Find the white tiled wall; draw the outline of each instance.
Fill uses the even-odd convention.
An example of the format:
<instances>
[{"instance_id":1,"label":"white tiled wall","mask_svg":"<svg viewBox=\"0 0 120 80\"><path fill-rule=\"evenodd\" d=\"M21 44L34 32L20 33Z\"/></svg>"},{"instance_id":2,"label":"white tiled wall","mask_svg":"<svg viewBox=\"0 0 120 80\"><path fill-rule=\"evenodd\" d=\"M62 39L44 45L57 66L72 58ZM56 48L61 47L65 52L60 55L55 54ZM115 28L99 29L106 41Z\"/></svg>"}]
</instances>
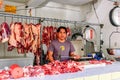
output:
<instances>
[{"instance_id":1,"label":"white tiled wall","mask_svg":"<svg viewBox=\"0 0 120 80\"><path fill-rule=\"evenodd\" d=\"M114 72L112 73L102 74L100 75L88 76L78 78L68 79L66 80L120 80L120 72Z\"/></svg>"}]
</instances>

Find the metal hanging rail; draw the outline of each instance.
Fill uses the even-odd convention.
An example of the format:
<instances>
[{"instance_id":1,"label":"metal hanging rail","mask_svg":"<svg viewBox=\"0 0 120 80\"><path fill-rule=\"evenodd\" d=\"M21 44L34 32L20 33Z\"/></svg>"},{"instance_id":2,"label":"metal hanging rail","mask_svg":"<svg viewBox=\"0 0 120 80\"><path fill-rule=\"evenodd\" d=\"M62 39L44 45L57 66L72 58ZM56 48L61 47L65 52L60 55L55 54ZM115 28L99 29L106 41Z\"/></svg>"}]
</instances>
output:
<instances>
[{"instance_id":1,"label":"metal hanging rail","mask_svg":"<svg viewBox=\"0 0 120 80\"><path fill-rule=\"evenodd\" d=\"M5 13L0 13L0 16L5 17L9 17L16 18L29 19L40 19L42 17L34 17L30 16L18 15Z\"/></svg>"},{"instance_id":2,"label":"metal hanging rail","mask_svg":"<svg viewBox=\"0 0 120 80\"><path fill-rule=\"evenodd\" d=\"M43 18L43 21L50 21L55 22L68 23L73 23L73 24L77 22L78 21L72 21L59 19L49 18Z\"/></svg>"},{"instance_id":3,"label":"metal hanging rail","mask_svg":"<svg viewBox=\"0 0 120 80\"><path fill-rule=\"evenodd\" d=\"M20 15L13 14L5 13L0 13L0 16L5 17L17 18L28 19L38 20L42 21L40 22L45 21L57 22L66 23L76 24L87 25L95 25L100 26L102 24L90 23L78 21L74 21L66 20L59 19L51 18L37 17L30 16Z\"/></svg>"}]
</instances>

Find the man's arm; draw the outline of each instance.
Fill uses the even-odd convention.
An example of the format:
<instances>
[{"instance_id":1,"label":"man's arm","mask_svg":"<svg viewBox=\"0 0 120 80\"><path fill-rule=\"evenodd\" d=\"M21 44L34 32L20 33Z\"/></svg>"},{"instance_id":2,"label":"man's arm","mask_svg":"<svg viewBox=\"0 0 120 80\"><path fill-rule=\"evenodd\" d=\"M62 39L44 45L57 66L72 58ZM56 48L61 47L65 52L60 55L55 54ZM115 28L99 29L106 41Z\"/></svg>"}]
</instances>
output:
<instances>
[{"instance_id":1,"label":"man's arm","mask_svg":"<svg viewBox=\"0 0 120 80\"><path fill-rule=\"evenodd\" d=\"M54 60L53 56L53 52L52 51L48 51L48 58L50 62L53 62Z\"/></svg>"}]
</instances>

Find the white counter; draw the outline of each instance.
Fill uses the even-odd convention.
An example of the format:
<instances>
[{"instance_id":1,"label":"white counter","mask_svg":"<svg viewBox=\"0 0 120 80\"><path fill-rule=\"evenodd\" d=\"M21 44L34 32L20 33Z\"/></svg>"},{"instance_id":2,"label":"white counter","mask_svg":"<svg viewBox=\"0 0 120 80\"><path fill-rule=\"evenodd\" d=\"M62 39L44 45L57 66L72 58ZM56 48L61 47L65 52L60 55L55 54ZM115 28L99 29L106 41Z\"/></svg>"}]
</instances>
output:
<instances>
[{"instance_id":1,"label":"white counter","mask_svg":"<svg viewBox=\"0 0 120 80\"><path fill-rule=\"evenodd\" d=\"M38 77L25 78L17 79L20 80L120 80L120 62L115 62L111 65L108 65L100 67L90 68L85 68L85 70L73 73L68 73L56 75L47 75L43 77L38 78Z\"/></svg>"}]
</instances>

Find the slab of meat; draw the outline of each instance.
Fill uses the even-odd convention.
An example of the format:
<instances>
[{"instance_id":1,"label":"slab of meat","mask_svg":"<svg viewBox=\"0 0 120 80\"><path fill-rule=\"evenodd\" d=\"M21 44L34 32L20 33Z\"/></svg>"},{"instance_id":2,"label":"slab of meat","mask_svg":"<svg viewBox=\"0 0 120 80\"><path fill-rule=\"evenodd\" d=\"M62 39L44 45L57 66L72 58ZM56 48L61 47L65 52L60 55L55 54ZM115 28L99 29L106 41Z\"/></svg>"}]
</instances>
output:
<instances>
[{"instance_id":1,"label":"slab of meat","mask_svg":"<svg viewBox=\"0 0 120 80\"><path fill-rule=\"evenodd\" d=\"M36 24L38 35L38 43L37 44L39 49L40 47L41 42L40 39L41 34L40 36L41 28L41 24Z\"/></svg>"},{"instance_id":2,"label":"slab of meat","mask_svg":"<svg viewBox=\"0 0 120 80\"><path fill-rule=\"evenodd\" d=\"M51 62L53 63L46 64L43 66L42 67L46 75L52 75L66 73L70 73L74 72L81 71L84 69L84 64L79 63L81 62L69 61L62 61L64 62L54 61L56 62Z\"/></svg>"},{"instance_id":3,"label":"slab of meat","mask_svg":"<svg viewBox=\"0 0 120 80\"><path fill-rule=\"evenodd\" d=\"M54 40L58 37L56 36L57 34L57 29L58 28L54 27L53 32L53 40Z\"/></svg>"},{"instance_id":4,"label":"slab of meat","mask_svg":"<svg viewBox=\"0 0 120 80\"><path fill-rule=\"evenodd\" d=\"M71 35L71 31L69 27L67 27L67 36L70 36Z\"/></svg>"},{"instance_id":5,"label":"slab of meat","mask_svg":"<svg viewBox=\"0 0 120 80\"><path fill-rule=\"evenodd\" d=\"M112 61L100 60L90 60L89 63L92 64L99 64L103 63L108 64L112 64Z\"/></svg>"},{"instance_id":6,"label":"slab of meat","mask_svg":"<svg viewBox=\"0 0 120 80\"><path fill-rule=\"evenodd\" d=\"M18 22L14 22L16 23L12 23L10 29L11 29L11 33L8 44L9 46L8 47L8 51L10 51L14 49L15 48L17 48L18 53L28 53L29 51L32 52L37 55L40 54L39 47L40 49L40 33L41 25L39 24L33 25L35 24L26 24L26 22L23 26L22 23Z\"/></svg>"},{"instance_id":7,"label":"slab of meat","mask_svg":"<svg viewBox=\"0 0 120 80\"><path fill-rule=\"evenodd\" d=\"M42 68L40 67L42 66L25 66L23 69L24 73L24 77L37 77L44 76L44 73Z\"/></svg>"},{"instance_id":8,"label":"slab of meat","mask_svg":"<svg viewBox=\"0 0 120 80\"><path fill-rule=\"evenodd\" d=\"M12 23L10 29L11 29L11 33L8 44L8 51L10 51L14 49L15 48L17 48L18 53L22 53L29 52L25 50L27 49L24 48L25 43L23 29L23 25L21 23L15 22L16 23Z\"/></svg>"},{"instance_id":9,"label":"slab of meat","mask_svg":"<svg viewBox=\"0 0 120 80\"><path fill-rule=\"evenodd\" d=\"M9 38L10 34L10 30L8 24L5 22L3 22L0 27L1 28L0 31L2 39L2 43L7 42Z\"/></svg>"},{"instance_id":10,"label":"slab of meat","mask_svg":"<svg viewBox=\"0 0 120 80\"><path fill-rule=\"evenodd\" d=\"M10 74L9 70L1 70L0 73L0 80L5 80L10 79Z\"/></svg>"},{"instance_id":11,"label":"slab of meat","mask_svg":"<svg viewBox=\"0 0 120 80\"><path fill-rule=\"evenodd\" d=\"M40 53L41 55L40 48L40 35L41 25L39 24L33 25L32 23L32 31L34 40L31 45L30 50L31 52L35 54L36 58L36 62L38 66L40 62Z\"/></svg>"},{"instance_id":12,"label":"slab of meat","mask_svg":"<svg viewBox=\"0 0 120 80\"><path fill-rule=\"evenodd\" d=\"M29 50L25 49L23 46L19 48L17 48L17 52L20 53L24 54L29 52L27 51Z\"/></svg>"},{"instance_id":13,"label":"slab of meat","mask_svg":"<svg viewBox=\"0 0 120 80\"><path fill-rule=\"evenodd\" d=\"M15 29L14 33L15 32L16 41L20 44L18 44L17 47L20 48L25 45L24 34L23 27L22 23L15 23L14 31Z\"/></svg>"},{"instance_id":14,"label":"slab of meat","mask_svg":"<svg viewBox=\"0 0 120 80\"><path fill-rule=\"evenodd\" d=\"M15 31L14 33L15 29L14 26L15 28L15 23L11 23L10 27L11 33L10 37L8 41L8 51L12 51L15 47L17 47L18 44L16 40Z\"/></svg>"},{"instance_id":15,"label":"slab of meat","mask_svg":"<svg viewBox=\"0 0 120 80\"><path fill-rule=\"evenodd\" d=\"M54 30L53 26L51 26L49 27L50 37L51 42L53 39L53 32L54 34L53 30Z\"/></svg>"},{"instance_id":16,"label":"slab of meat","mask_svg":"<svg viewBox=\"0 0 120 80\"><path fill-rule=\"evenodd\" d=\"M48 25L47 27L43 27L42 38L42 42L44 45L45 43L48 48L52 40L56 39L56 32L57 28L52 26L49 27Z\"/></svg>"},{"instance_id":17,"label":"slab of meat","mask_svg":"<svg viewBox=\"0 0 120 80\"><path fill-rule=\"evenodd\" d=\"M23 26L24 30L24 38L25 42L24 49L25 47L28 51L34 39L32 31L32 24L26 24L26 22Z\"/></svg>"},{"instance_id":18,"label":"slab of meat","mask_svg":"<svg viewBox=\"0 0 120 80\"><path fill-rule=\"evenodd\" d=\"M44 45L45 43L48 48L50 43L50 38L49 27L45 27L44 25L42 35L42 42Z\"/></svg>"},{"instance_id":19,"label":"slab of meat","mask_svg":"<svg viewBox=\"0 0 120 80\"><path fill-rule=\"evenodd\" d=\"M0 31L0 43L2 40L2 35Z\"/></svg>"},{"instance_id":20,"label":"slab of meat","mask_svg":"<svg viewBox=\"0 0 120 80\"><path fill-rule=\"evenodd\" d=\"M39 36L38 38L39 34L38 29L35 25L32 24L32 31L34 39L34 40L30 48L30 51L34 53L36 53L38 48L38 40Z\"/></svg>"}]
</instances>

